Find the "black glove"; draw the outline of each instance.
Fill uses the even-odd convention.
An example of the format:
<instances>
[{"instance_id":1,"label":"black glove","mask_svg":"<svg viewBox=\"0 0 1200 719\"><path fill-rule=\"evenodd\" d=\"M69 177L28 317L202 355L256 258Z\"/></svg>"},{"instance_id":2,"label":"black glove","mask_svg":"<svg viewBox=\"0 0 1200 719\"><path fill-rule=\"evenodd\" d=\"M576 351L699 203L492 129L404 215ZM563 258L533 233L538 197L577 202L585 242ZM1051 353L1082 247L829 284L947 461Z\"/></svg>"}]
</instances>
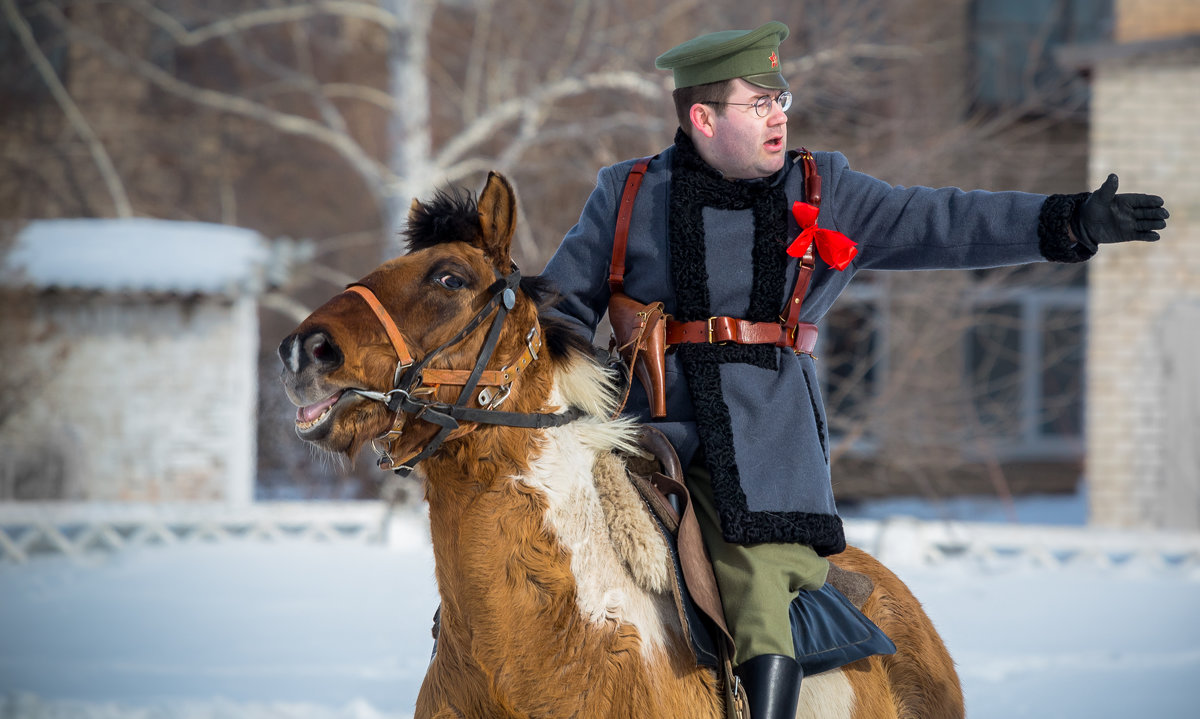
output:
<instances>
[{"instance_id":1,"label":"black glove","mask_svg":"<svg viewBox=\"0 0 1200 719\"><path fill-rule=\"evenodd\" d=\"M1102 186L1088 196L1080 206L1071 221L1071 229L1078 242L1094 252L1099 244L1132 241L1157 241L1160 237L1157 231L1165 228L1169 214L1163 205L1163 200L1160 196L1134 193L1117 194L1118 176L1111 173Z\"/></svg>"}]
</instances>

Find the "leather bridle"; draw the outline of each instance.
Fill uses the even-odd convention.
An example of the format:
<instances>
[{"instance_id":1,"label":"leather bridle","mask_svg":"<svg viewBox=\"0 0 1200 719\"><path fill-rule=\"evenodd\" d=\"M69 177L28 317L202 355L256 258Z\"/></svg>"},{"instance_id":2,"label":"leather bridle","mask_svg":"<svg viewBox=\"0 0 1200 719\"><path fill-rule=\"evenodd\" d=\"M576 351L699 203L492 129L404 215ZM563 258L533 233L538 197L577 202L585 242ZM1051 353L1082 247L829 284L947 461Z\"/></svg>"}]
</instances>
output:
<instances>
[{"instance_id":1,"label":"leather bridle","mask_svg":"<svg viewBox=\"0 0 1200 719\"><path fill-rule=\"evenodd\" d=\"M500 276L486 291L492 295L488 301L458 333L417 361L409 350L397 325L371 289L361 284L350 285L345 292L362 297L383 327L398 358L393 378L393 389L385 393L355 389L346 390L385 404L395 417L392 428L372 441L379 456L378 465L402 476L408 476L419 462L435 453L462 421L527 428L542 428L562 426L581 416L582 412L575 408L559 413L521 413L500 411L496 409L509 395L512 383L524 368L537 359L543 342L537 320L525 336L525 350L516 361L498 370L484 370L494 353L508 312L514 307L521 273L515 267L507 276ZM494 316L483 346L471 370L433 369L426 366L441 353L463 341L494 312ZM414 456L400 463L395 462L388 449L389 445L402 434L405 414L439 426L438 434ZM442 385L463 386L453 405L431 400ZM466 406L478 386L483 386L477 397L479 409Z\"/></svg>"}]
</instances>

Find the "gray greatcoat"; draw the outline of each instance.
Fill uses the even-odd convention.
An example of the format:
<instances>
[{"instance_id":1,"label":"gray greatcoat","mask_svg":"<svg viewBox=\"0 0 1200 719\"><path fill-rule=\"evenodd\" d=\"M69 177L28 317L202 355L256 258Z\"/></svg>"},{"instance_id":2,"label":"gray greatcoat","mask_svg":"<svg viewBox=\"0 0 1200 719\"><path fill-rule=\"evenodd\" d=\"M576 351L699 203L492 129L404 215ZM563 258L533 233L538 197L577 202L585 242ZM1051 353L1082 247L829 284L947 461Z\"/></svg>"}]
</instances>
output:
<instances>
[{"instance_id":1,"label":"gray greatcoat","mask_svg":"<svg viewBox=\"0 0 1200 719\"><path fill-rule=\"evenodd\" d=\"M825 555L841 551L845 541L831 490L827 423L813 357L768 345L685 345L666 356L667 417L652 422L672 440L685 467L700 449L711 473L724 536L731 542L801 542ZM663 301L667 312L684 321L724 315L760 321L776 321L792 290L797 262L784 251L800 230L790 212L793 200L804 200L802 168L794 155L776 175L761 180L727 181L700 159L689 138L678 132L675 143L650 164L634 207L626 257L625 292L637 301ZM995 267L1047 260L1082 261L1090 254L1069 239L1066 225L1079 196L896 187L851 169L841 153L814 152L823 187L818 226L842 232L858 243L859 255L845 271L834 270L818 259L799 320L817 324L857 271ZM604 168L577 224L569 231L544 272L564 296L556 310L591 338L610 298L607 281L618 203L633 160ZM636 381L626 409L650 423L647 400Z\"/></svg>"}]
</instances>

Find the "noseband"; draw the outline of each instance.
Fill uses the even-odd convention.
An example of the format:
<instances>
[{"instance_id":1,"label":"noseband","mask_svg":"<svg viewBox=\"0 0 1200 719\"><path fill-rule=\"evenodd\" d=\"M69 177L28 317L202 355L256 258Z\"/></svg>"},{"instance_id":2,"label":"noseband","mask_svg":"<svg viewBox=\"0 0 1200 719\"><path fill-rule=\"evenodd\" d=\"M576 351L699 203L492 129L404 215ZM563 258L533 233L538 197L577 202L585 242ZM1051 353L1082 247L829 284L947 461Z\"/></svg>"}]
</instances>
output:
<instances>
[{"instance_id":1,"label":"noseband","mask_svg":"<svg viewBox=\"0 0 1200 719\"><path fill-rule=\"evenodd\" d=\"M434 454L462 421L527 428L543 428L561 426L578 418L583 413L574 407L563 413L520 413L499 411L495 409L510 395L512 383L520 372L536 359L543 343L537 321L525 336L525 350L515 362L498 370L484 370L494 353L508 312L514 307L521 273L514 267L511 273L498 279L488 288L491 298L454 337L428 353L419 361L415 361L392 317L369 288L360 284L350 285L345 292L358 295L367 303L385 330L398 358L393 378L393 389L385 393L354 389L349 390L369 399L383 402L395 416L393 427L372 442L379 456L378 465L402 476L408 476L420 461ZM495 310L495 317L472 370L428 369L427 365L441 353L463 341ZM394 461L387 448L390 442L401 436L406 413L440 426L438 434L416 455L401 463ZM463 386L454 405L430 400L441 385ZM480 408L466 407L476 387L484 386L477 398Z\"/></svg>"}]
</instances>

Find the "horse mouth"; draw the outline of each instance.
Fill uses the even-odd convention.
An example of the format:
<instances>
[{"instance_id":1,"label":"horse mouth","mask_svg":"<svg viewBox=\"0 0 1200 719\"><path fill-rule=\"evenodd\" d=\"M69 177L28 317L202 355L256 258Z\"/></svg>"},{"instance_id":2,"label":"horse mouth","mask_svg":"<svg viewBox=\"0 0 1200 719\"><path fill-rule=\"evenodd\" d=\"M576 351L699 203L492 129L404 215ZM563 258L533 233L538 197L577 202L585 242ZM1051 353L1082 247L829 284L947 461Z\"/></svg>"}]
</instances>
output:
<instances>
[{"instance_id":1,"label":"horse mouth","mask_svg":"<svg viewBox=\"0 0 1200 719\"><path fill-rule=\"evenodd\" d=\"M315 403L298 408L295 420L296 431L301 439L309 440L316 439L328 433L332 419L336 414L342 399L346 394L346 390L340 390ZM350 398L355 397L351 393Z\"/></svg>"}]
</instances>

